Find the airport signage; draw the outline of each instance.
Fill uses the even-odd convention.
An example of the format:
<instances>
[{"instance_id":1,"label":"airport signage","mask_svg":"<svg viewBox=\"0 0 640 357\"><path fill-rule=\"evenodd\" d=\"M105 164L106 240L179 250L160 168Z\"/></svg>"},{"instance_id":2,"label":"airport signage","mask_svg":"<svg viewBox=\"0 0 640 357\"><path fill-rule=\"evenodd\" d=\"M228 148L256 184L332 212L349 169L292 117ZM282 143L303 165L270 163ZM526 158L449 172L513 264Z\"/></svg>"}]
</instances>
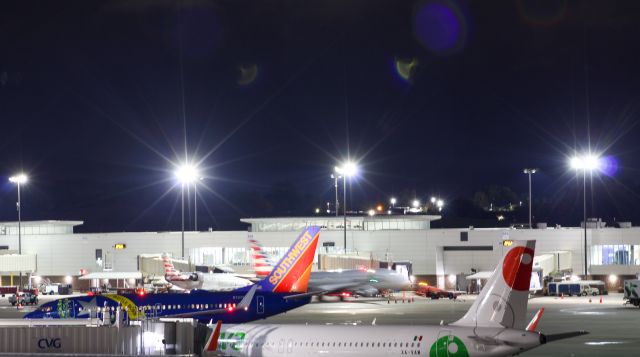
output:
<instances>
[{"instance_id":1,"label":"airport signage","mask_svg":"<svg viewBox=\"0 0 640 357\"><path fill-rule=\"evenodd\" d=\"M335 246L335 242L329 241L325 242L323 242L323 247L333 247Z\"/></svg>"},{"instance_id":2,"label":"airport signage","mask_svg":"<svg viewBox=\"0 0 640 357\"><path fill-rule=\"evenodd\" d=\"M122 243L116 243L114 246L115 249L118 250L122 250L126 248L126 244Z\"/></svg>"},{"instance_id":3,"label":"airport signage","mask_svg":"<svg viewBox=\"0 0 640 357\"><path fill-rule=\"evenodd\" d=\"M37 341L37 345L39 349L43 350L54 349L60 349L61 347L61 339L59 338L52 338L44 337L46 338L41 338Z\"/></svg>"}]
</instances>

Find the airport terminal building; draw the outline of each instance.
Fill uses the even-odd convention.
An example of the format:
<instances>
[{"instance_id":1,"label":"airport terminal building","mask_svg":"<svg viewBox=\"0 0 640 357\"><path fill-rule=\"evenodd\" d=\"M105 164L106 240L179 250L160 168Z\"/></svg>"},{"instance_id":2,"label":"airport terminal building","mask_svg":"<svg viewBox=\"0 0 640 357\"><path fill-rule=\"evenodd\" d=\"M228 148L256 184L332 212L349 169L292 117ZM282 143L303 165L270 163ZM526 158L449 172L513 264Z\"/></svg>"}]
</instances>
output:
<instances>
[{"instance_id":1,"label":"airport terminal building","mask_svg":"<svg viewBox=\"0 0 640 357\"><path fill-rule=\"evenodd\" d=\"M185 258L198 267L228 266L239 272L248 272L251 264L248 238L257 239L267 251L282 255L304 227L310 225L323 226L317 252L321 256L338 256L343 255L346 241L346 250L351 262L379 263L410 262L413 274L416 278L441 287L452 288L461 275L491 271L504 250L503 241L533 239L537 240L535 266L543 275L560 274L584 275L585 259L585 230L580 228L516 229L504 228L476 229L471 227L462 229L431 229L430 222L441 217L428 215L347 216L346 235L342 217L315 216L311 217L247 218L240 220L248 225L245 231L184 232ZM18 222L0 222L0 285L17 284L14 279L19 272L30 274L36 279L48 278L58 282L72 282L82 287L82 283L77 280L80 275L93 272L145 272L141 264L141 258L168 253L175 257L181 257L182 237L181 231L158 232L74 233L74 227L81 225L83 221L29 221L21 223L21 236L18 237ZM608 282L610 289L617 289L623 279L637 276L640 271L640 228L627 225L621 228L588 227L586 231L586 254L588 275ZM22 254L18 254L20 240ZM318 259L318 269L322 260Z\"/></svg>"}]
</instances>

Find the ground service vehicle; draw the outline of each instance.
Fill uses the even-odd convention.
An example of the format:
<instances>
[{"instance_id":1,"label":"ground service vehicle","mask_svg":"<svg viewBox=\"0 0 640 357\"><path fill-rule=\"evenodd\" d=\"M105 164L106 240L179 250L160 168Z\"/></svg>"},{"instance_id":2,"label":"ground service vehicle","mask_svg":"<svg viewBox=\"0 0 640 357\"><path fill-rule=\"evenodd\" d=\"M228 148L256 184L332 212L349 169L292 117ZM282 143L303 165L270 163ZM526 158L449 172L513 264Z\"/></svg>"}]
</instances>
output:
<instances>
[{"instance_id":1,"label":"ground service vehicle","mask_svg":"<svg viewBox=\"0 0 640 357\"><path fill-rule=\"evenodd\" d=\"M640 307L640 279L634 279L630 280L624 280L624 299L628 301L631 304L637 307Z\"/></svg>"},{"instance_id":2,"label":"ground service vehicle","mask_svg":"<svg viewBox=\"0 0 640 357\"><path fill-rule=\"evenodd\" d=\"M421 296L428 297L432 299L446 298L451 299L456 299L460 293L453 291L449 291L435 287L436 286L431 286L425 283L419 283L415 291L416 294Z\"/></svg>"},{"instance_id":3,"label":"ground service vehicle","mask_svg":"<svg viewBox=\"0 0 640 357\"><path fill-rule=\"evenodd\" d=\"M25 305L37 305L38 303L38 299L36 295L32 293L28 292L18 292L20 293L10 296L8 300L13 306L20 305L24 306Z\"/></svg>"},{"instance_id":4,"label":"ground service vehicle","mask_svg":"<svg viewBox=\"0 0 640 357\"><path fill-rule=\"evenodd\" d=\"M550 282L547 287L548 289L548 294L552 296L558 296L562 295L567 296L585 296L589 295L594 296L607 294L604 282L591 280L586 280L582 281L574 281Z\"/></svg>"},{"instance_id":5,"label":"ground service vehicle","mask_svg":"<svg viewBox=\"0 0 640 357\"><path fill-rule=\"evenodd\" d=\"M17 287L18 286L0 286L0 294L3 298L5 295L12 294L16 294L18 290Z\"/></svg>"}]
</instances>

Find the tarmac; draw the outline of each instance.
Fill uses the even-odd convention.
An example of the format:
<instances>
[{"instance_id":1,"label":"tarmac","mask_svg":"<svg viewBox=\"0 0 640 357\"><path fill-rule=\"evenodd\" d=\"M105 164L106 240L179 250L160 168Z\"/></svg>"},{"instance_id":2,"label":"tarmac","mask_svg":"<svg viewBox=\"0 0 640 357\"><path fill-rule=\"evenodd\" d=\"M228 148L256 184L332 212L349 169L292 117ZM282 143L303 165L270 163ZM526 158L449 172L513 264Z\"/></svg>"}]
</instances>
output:
<instances>
[{"instance_id":1,"label":"tarmac","mask_svg":"<svg viewBox=\"0 0 640 357\"><path fill-rule=\"evenodd\" d=\"M529 300L528 314L531 318L542 306L545 310L537 330L549 334L581 330L589 331L588 335L553 342L523 354L530 357L539 356L601 356L605 355L632 356L640 355L640 309L629 305L624 305L622 294L610 294L602 297L602 304L599 297L535 297ZM315 302L295 310L260 321L257 323L341 324L368 325L375 321L375 325L418 325L448 323L455 321L464 315L476 296L462 296L456 300L441 299L435 300L414 296L414 303L401 302L401 295L398 295L398 302L381 299L359 298L350 298L347 302L335 301ZM0 325L20 318L34 307L25 307L20 311L8 304L6 298L0 298ZM47 296L40 299L42 303L60 296Z\"/></svg>"}]
</instances>

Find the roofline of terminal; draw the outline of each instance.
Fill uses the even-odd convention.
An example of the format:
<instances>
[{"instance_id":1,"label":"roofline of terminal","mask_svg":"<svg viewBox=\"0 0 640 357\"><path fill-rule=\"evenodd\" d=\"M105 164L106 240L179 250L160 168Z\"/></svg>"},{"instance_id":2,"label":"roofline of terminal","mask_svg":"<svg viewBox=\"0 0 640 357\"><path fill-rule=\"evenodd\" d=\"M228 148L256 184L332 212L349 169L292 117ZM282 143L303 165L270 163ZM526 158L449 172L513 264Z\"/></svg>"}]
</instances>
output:
<instances>
[{"instance_id":1,"label":"roofline of terminal","mask_svg":"<svg viewBox=\"0 0 640 357\"><path fill-rule=\"evenodd\" d=\"M83 225L85 221L76 220L78 221L60 220L42 220L28 221L22 220L19 225L26 226L30 226L46 224L52 224L64 226L76 226ZM17 221L8 221L4 222L0 222L0 226L18 226L19 222Z\"/></svg>"},{"instance_id":2,"label":"roofline of terminal","mask_svg":"<svg viewBox=\"0 0 640 357\"><path fill-rule=\"evenodd\" d=\"M329 221L337 221L342 222L345 218L342 216L308 216L304 217L267 217L245 218L241 218L240 221L247 224L270 222L305 222L322 220ZM372 216L365 215L359 216L347 216L347 219L362 219L365 221L388 220L419 221L432 221L441 219L441 215L389 215L381 214Z\"/></svg>"}]
</instances>

